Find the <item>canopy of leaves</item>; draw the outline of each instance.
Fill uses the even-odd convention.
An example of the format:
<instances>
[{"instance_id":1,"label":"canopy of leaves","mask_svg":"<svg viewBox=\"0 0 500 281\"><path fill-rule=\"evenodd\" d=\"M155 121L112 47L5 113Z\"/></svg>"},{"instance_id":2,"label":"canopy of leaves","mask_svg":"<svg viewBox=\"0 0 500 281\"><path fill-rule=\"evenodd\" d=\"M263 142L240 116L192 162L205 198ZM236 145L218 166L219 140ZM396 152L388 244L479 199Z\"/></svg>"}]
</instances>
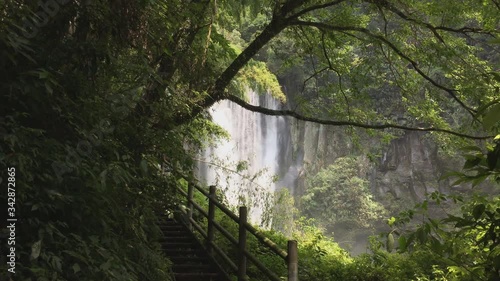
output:
<instances>
[{"instance_id":1,"label":"canopy of leaves","mask_svg":"<svg viewBox=\"0 0 500 281\"><path fill-rule=\"evenodd\" d=\"M308 181L306 192L301 200L303 211L308 217L316 219L318 223L330 231L335 231L336 226L349 227L367 227L381 216L383 208L380 204L373 200L367 182L357 176L360 168L360 164L355 158L349 157L342 157L337 159L334 163L327 168L323 169Z\"/></svg>"}]
</instances>

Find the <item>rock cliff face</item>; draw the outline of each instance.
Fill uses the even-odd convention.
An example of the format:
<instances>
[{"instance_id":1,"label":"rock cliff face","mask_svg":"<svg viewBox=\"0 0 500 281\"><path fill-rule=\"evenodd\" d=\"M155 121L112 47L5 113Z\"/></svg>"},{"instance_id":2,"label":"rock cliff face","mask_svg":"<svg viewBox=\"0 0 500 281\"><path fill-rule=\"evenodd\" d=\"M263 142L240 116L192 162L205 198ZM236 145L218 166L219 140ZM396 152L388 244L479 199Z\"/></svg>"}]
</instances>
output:
<instances>
[{"instance_id":1,"label":"rock cliff face","mask_svg":"<svg viewBox=\"0 0 500 281\"><path fill-rule=\"evenodd\" d=\"M438 155L438 150L436 144L429 140L425 133L417 132L407 132L402 136L393 140L379 152L380 156L370 162L366 157L373 142L369 140L361 140L362 144L357 146L353 145L353 141L349 138L346 129L326 127L321 125L301 122L292 122L291 130L293 151L292 155L301 158L295 161L302 164L299 170L295 195L300 196L305 191L305 178L316 173L322 168L332 164L337 158L349 155L358 155L366 165L366 169L359 170L359 176L368 180L373 193L377 198L382 198L389 194L396 199L406 198L415 201L422 200L426 194L437 190L446 194L449 190L447 181L439 181L440 177L448 170L460 168L458 161L449 158L445 159Z\"/></svg>"},{"instance_id":2,"label":"rock cliff face","mask_svg":"<svg viewBox=\"0 0 500 281\"><path fill-rule=\"evenodd\" d=\"M437 190L443 192L447 190L445 182L438 182L446 167L450 169L438 155L436 145L425 138L425 134L414 132L407 132L404 136L391 142L387 150L383 152L383 155L373 171L375 180L370 181L372 185L372 191L378 194L382 194L390 192L395 198L408 197L414 200L422 200L426 193L430 193Z\"/></svg>"}]
</instances>

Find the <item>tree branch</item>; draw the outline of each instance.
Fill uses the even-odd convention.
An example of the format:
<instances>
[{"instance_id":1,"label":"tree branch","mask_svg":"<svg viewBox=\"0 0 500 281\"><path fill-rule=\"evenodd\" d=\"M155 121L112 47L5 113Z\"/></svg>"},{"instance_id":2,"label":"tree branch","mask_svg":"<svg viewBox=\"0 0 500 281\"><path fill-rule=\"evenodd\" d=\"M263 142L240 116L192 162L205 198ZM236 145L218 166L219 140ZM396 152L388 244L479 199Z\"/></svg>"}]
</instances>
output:
<instances>
[{"instance_id":1,"label":"tree branch","mask_svg":"<svg viewBox=\"0 0 500 281\"><path fill-rule=\"evenodd\" d=\"M370 37L378 40L382 42L389 47L399 56L410 63L418 74L434 86L444 91L451 97L461 106L465 109L474 117L476 112L476 110L468 106L461 100L458 97L455 93L457 90L445 87L437 82L422 71L419 67L416 61L415 61L405 54L397 47L393 43L383 36L372 33L371 31L365 28L358 27L344 26L338 26L330 25L325 23L317 22L295 20L290 23L292 25L305 26L309 26L317 28L321 30L327 30L343 32L348 31L354 31L362 33Z\"/></svg>"},{"instance_id":2,"label":"tree branch","mask_svg":"<svg viewBox=\"0 0 500 281\"><path fill-rule=\"evenodd\" d=\"M351 116L349 101L343 89L342 80L342 76L340 72L336 69L333 66L327 52L326 46L326 42L324 38L326 33L322 33L321 40L321 47L322 45L323 54L325 58L328 63L328 68L336 73L338 78L339 86L340 91L343 96L346 103L347 111L347 118L350 119L350 114Z\"/></svg>"},{"instance_id":3,"label":"tree branch","mask_svg":"<svg viewBox=\"0 0 500 281\"><path fill-rule=\"evenodd\" d=\"M457 132L450 130L432 127L409 127L396 124L392 124L388 123L384 124L368 124L350 121L342 121L328 120L304 116L293 111L289 110L274 110L259 106L252 105L233 95L229 95L225 98L231 101L250 111L260 113L271 116L288 116L304 121L317 123L318 124L336 126L349 126L367 129L371 129L382 130L391 128L396 129L409 131L432 132L438 132L445 133L468 139L481 140L493 138L495 136L475 136Z\"/></svg>"},{"instance_id":4,"label":"tree branch","mask_svg":"<svg viewBox=\"0 0 500 281\"><path fill-rule=\"evenodd\" d=\"M217 101L225 99L228 95L226 88L239 71L240 69L244 67L257 52L272 39L288 26L288 22L280 15L286 12L276 12L271 21L264 29L237 57L222 73L216 80L213 87L207 91L207 96L200 101L187 113L177 115L175 120L172 121L177 124L182 124L193 118L205 109L210 107ZM283 7L284 10L293 9L295 5L287 5ZM296 4L303 0L298 1L290 1Z\"/></svg>"},{"instance_id":5,"label":"tree branch","mask_svg":"<svg viewBox=\"0 0 500 281\"><path fill-rule=\"evenodd\" d=\"M408 21L424 26L430 30L440 41L444 43L443 39L437 32L437 30L441 30L451 32L464 34L469 33L480 33L485 34L492 35L492 32L484 30L480 28L465 27L459 28L454 28L443 26L434 26L429 23L419 20L410 17L389 3L385 1L386 5L383 6L394 13L404 20Z\"/></svg>"},{"instance_id":6,"label":"tree branch","mask_svg":"<svg viewBox=\"0 0 500 281\"><path fill-rule=\"evenodd\" d=\"M316 76L329 69L328 67L324 67L318 71L316 71L311 75L303 81L302 89L301 92L304 93L306 86L306 85L311 79L316 78Z\"/></svg>"},{"instance_id":7,"label":"tree branch","mask_svg":"<svg viewBox=\"0 0 500 281\"><path fill-rule=\"evenodd\" d=\"M317 5L312 6L298 12L287 18L290 19L296 19L301 16L307 13L312 11L321 9L337 5L341 3L347 1L345 0L337 0L339 1L335 1L323 4Z\"/></svg>"}]
</instances>

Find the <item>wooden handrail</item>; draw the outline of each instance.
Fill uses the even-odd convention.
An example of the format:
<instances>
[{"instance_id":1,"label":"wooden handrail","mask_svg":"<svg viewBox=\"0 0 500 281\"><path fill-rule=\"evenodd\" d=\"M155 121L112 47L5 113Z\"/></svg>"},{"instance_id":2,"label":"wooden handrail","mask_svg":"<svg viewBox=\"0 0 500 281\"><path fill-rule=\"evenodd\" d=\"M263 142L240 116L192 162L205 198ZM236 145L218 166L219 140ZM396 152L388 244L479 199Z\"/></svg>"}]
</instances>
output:
<instances>
[{"instance_id":1,"label":"wooden handrail","mask_svg":"<svg viewBox=\"0 0 500 281\"><path fill-rule=\"evenodd\" d=\"M254 235L260 243L266 246L286 262L288 269L288 281L298 281L298 271L297 242L292 240L288 241L288 245L287 251L283 250L276 244L247 222L247 211L246 207L240 207L240 216L236 215L225 206L216 200L216 186L210 186L208 191L193 183L189 183L187 192L178 187L177 188L181 195L185 196L188 210L184 212L188 217L188 226L190 230L196 229L205 239L205 246L209 255L213 256L215 250L236 273L239 281L249 280L246 275L247 265L247 257L260 270L272 280L277 281L281 280L277 275L266 267L246 250L246 243L247 239L246 234L247 231ZM220 232L234 245L238 248L238 266L232 261L227 256L218 246L214 244L214 228ZM237 239L215 221L215 207L219 209L239 225L239 234ZM206 211L193 200L193 192L195 189L208 198L209 202L208 212ZM208 225L206 233L202 228L192 217L193 213L193 209L197 209L204 217L208 219Z\"/></svg>"},{"instance_id":2,"label":"wooden handrail","mask_svg":"<svg viewBox=\"0 0 500 281\"><path fill-rule=\"evenodd\" d=\"M209 198L210 201L228 216L234 221L237 223L239 222L239 219L237 215L236 215L230 210L225 206L216 200L216 198L210 198L210 197L209 193L204 190L200 187L196 185L194 185L195 188L208 198Z\"/></svg>"},{"instance_id":3,"label":"wooden handrail","mask_svg":"<svg viewBox=\"0 0 500 281\"><path fill-rule=\"evenodd\" d=\"M246 278L247 262L246 249L247 235L245 225L247 221L247 208L243 206L239 208L239 219L238 252L239 257L238 270L238 281L244 281Z\"/></svg>"},{"instance_id":4,"label":"wooden handrail","mask_svg":"<svg viewBox=\"0 0 500 281\"><path fill-rule=\"evenodd\" d=\"M298 281L298 260L297 241L295 240L289 240L287 245L288 249L288 259L287 257L288 265L288 281Z\"/></svg>"},{"instance_id":5,"label":"wooden handrail","mask_svg":"<svg viewBox=\"0 0 500 281\"><path fill-rule=\"evenodd\" d=\"M258 240L270 249L275 253L282 258L286 260L288 255L286 251L283 250L276 244L273 241L266 237L259 231L252 226L246 222L245 226L249 232L253 234Z\"/></svg>"},{"instance_id":6,"label":"wooden handrail","mask_svg":"<svg viewBox=\"0 0 500 281\"><path fill-rule=\"evenodd\" d=\"M283 250L271 240L263 235L263 234L247 222L245 225L246 229L252 234L261 242L282 258L285 259L287 258L287 252ZM234 222L239 223L239 219L237 215L236 215L230 210L225 206L216 200L209 197L209 193L205 190L195 184L194 187L204 195L209 198L215 206L216 206L233 220ZM187 195L184 191L183 195Z\"/></svg>"},{"instance_id":7,"label":"wooden handrail","mask_svg":"<svg viewBox=\"0 0 500 281\"><path fill-rule=\"evenodd\" d=\"M233 244L236 245L238 244L238 239L234 238L229 232L216 222L214 222L214 226Z\"/></svg>"},{"instance_id":8,"label":"wooden handrail","mask_svg":"<svg viewBox=\"0 0 500 281\"><path fill-rule=\"evenodd\" d=\"M197 229L200 234L201 234L206 240L208 236L207 234L202 228L193 218L189 218L189 221L190 225Z\"/></svg>"},{"instance_id":9,"label":"wooden handrail","mask_svg":"<svg viewBox=\"0 0 500 281\"><path fill-rule=\"evenodd\" d=\"M247 251L245 251L245 255L247 256L250 261L256 265L256 267L266 274L268 278L272 279L274 281L281 281L281 280L275 273L270 270L263 264L259 261L252 255Z\"/></svg>"}]
</instances>

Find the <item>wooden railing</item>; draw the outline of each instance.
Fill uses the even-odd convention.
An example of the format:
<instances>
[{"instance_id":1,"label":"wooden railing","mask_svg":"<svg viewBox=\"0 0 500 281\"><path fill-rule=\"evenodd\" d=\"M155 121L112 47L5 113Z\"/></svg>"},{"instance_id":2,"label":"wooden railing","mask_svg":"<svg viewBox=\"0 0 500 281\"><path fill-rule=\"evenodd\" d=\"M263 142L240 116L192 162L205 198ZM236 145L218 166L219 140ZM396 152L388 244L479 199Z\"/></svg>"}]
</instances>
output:
<instances>
[{"instance_id":1,"label":"wooden railing","mask_svg":"<svg viewBox=\"0 0 500 281\"><path fill-rule=\"evenodd\" d=\"M296 240L289 240L287 252L282 249L247 222L247 207L243 206L239 208L239 216L230 211L227 207L217 201L216 194L216 186L210 186L208 192L202 188L194 184L189 184L187 193L177 186L178 191L186 198L187 211L184 212L187 217L189 227L191 231L196 230L204 239L206 250L214 258L214 252L235 272L239 281L249 280L246 273L247 269L247 258L262 272L271 280L276 281L284 281L251 254L247 251L247 231L256 237L261 244L266 246L285 261L288 269L288 281L298 281L298 267L297 244ZM238 248L238 253L237 264L230 258L218 246L214 244L214 230L216 229L235 246ZM215 208L219 209L240 226L238 238L233 237L228 231L215 221ZM203 195L208 198L209 202L208 210L205 210L193 200L193 194L195 190L199 191ZM208 222L206 232L193 218L193 209L198 210L200 214L207 218Z\"/></svg>"}]
</instances>

